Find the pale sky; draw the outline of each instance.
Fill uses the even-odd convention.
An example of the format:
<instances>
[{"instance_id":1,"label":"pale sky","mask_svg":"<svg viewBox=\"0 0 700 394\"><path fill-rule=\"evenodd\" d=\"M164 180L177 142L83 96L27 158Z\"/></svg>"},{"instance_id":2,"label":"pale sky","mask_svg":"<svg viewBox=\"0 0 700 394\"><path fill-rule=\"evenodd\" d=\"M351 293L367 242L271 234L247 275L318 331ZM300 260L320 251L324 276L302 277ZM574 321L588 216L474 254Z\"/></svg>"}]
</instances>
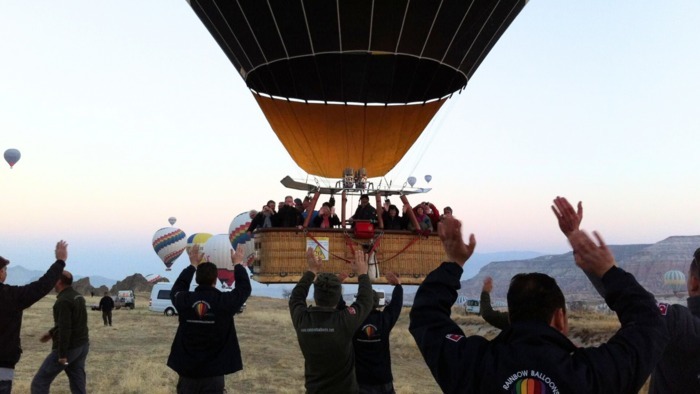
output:
<instances>
[{"instance_id":1,"label":"pale sky","mask_svg":"<svg viewBox=\"0 0 700 394\"><path fill-rule=\"evenodd\" d=\"M79 0L61 2L4 0L0 5L0 151L16 147L23 155L13 170L1 165L0 255L29 269L45 269L53 260L54 243L61 238L69 241L69 267L81 275L99 275L119 279L134 272L163 274L165 268L151 247L151 236L173 216L178 218L176 226L187 232L225 233L235 215L290 194L301 198L302 193L285 189L279 182L285 176L306 176L289 158L233 66L184 0L102 2ZM548 207L557 194L585 202L584 228L601 232L608 243L654 243L672 235L700 235L700 183L696 174L700 165L700 124L695 107L700 100L700 55L698 50L700 2L604 1L571 2L533 0L527 5L476 72L465 91L448 102L402 162L387 177L399 185L411 174L434 190L410 201L429 200L441 208L448 204L478 240L477 252L525 250L556 254L568 249ZM172 268L174 276L188 263L181 257ZM434 176L429 186L422 180L425 173Z\"/></svg>"}]
</instances>

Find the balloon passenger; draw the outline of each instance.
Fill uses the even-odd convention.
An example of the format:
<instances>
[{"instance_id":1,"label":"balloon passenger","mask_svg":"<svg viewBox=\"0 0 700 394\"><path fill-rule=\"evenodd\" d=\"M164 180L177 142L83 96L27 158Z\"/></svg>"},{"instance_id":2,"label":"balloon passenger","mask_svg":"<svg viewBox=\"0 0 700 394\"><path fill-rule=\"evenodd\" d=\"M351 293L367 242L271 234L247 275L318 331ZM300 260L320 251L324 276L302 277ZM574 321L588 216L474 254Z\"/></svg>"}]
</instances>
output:
<instances>
[{"instance_id":1,"label":"balloon passenger","mask_svg":"<svg viewBox=\"0 0 700 394\"><path fill-rule=\"evenodd\" d=\"M329 203L325 203L320 209L317 216L312 220L312 227L317 228L323 228L325 229L339 227L341 223L340 220L336 214L332 212L331 208L327 205L325 205Z\"/></svg>"},{"instance_id":2,"label":"balloon passenger","mask_svg":"<svg viewBox=\"0 0 700 394\"><path fill-rule=\"evenodd\" d=\"M86 302L83 296L72 288L73 278L71 273L64 270L55 284L54 288L58 294L53 309L54 327L42 336L40 340L42 343L52 340L52 350L43 362L33 379L31 385L31 394L38 394L49 393L52 382L63 370L68 377L71 393L86 393L86 380L85 365L87 356L89 352L89 332L87 322Z\"/></svg>"},{"instance_id":3,"label":"balloon passenger","mask_svg":"<svg viewBox=\"0 0 700 394\"><path fill-rule=\"evenodd\" d=\"M376 210L369 202L369 196L366 194L362 194L360 198L360 203L357 208L354 214L350 219L354 221L359 220L368 220L373 222L377 220Z\"/></svg>"},{"instance_id":4,"label":"balloon passenger","mask_svg":"<svg viewBox=\"0 0 700 394\"><path fill-rule=\"evenodd\" d=\"M303 222L303 218L300 210L296 208L292 196L285 196L285 204L278 210L277 214L273 216L273 227L292 228L301 228ZM299 204L301 207L301 200L299 200Z\"/></svg>"},{"instance_id":5,"label":"balloon passenger","mask_svg":"<svg viewBox=\"0 0 700 394\"><path fill-rule=\"evenodd\" d=\"M266 205L262 207L262 210L255 215L250 224L247 230L248 235L251 235L253 231L258 228L269 228L273 227L273 220L275 213L275 203L273 200L269 200Z\"/></svg>"},{"instance_id":6,"label":"balloon passenger","mask_svg":"<svg viewBox=\"0 0 700 394\"><path fill-rule=\"evenodd\" d=\"M28 308L41 299L50 292L63 271L67 257L67 243L61 241L56 244L55 254L56 260L41 278L26 285L20 286L6 285L7 273L7 267L10 261L0 256L0 350L0 393L11 393L15 367L20 358L22 352L20 334L23 315L23 310Z\"/></svg>"},{"instance_id":7,"label":"balloon passenger","mask_svg":"<svg viewBox=\"0 0 700 394\"><path fill-rule=\"evenodd\" d=\"M432 223L429 217L425 213L423 205L418 205L415 209L415 215L417 220L420 227L420 231L432 232L433 228ZM407 228L412 231L416 230L413 225L413 224L409 222Z\"/></svg>"},{"instance_id":8,"label":"balloon passenger","mask_svg":"<svg viewBox=\"0 0 700 394\"><path fill-rule=\"evenodd\" d=\"M368 274L367 255L358 251L351 266L354 273L358 275L358 289L356 302L342 310L336 309L342 294L341 281L336 275L322 272L321 256L315 256L312 248L308 248L306 254L308 269L293 289L289 302L290 313L300 347L305 360L305 387L307 393L357 393L359 388L356 378L353 351L353 337L358 328L370 313L373 302L371 283ZM316 306L310 307L305 303L312 282L314 286L314 299Z\"/></svg>"},{"instance_id":9,"label":"balloon passenger","mask_svg":"<svg viewBox=\"0 0 700 394\"><path fill-rule=\"evenodd\" d=\"M466 337L461 329L450 317L450 310L456 299L463 264L471 257L477 242L472 234L467 245L463 242L460 221L446 217L439 225L438 231L449 260L429 274L418 290L411 313L409 329L434 377L444 392L512 392L523 387L534 388L535 392L588 393L637 393L660 358L668 341L668 333L653 296L641 287L632 275L617 267L613 255L596 232L599 245L580 229L570 233L568 239L578 257L577 266L601 279L606 292L606 302L617 314L622 326L608 342L593 348L577 348L567 337L568 325L564 295L554 279L541 273L519 274L512 278L507 297L511 326L491 341L479 336Z\"/></svg>"},{"instance_id":10,"label":"balloon passenger","mask_svg":"<svg viewBox=\"0 0 700 394\"><path fill-rule=\"evenodd\" d=\"M407 226L406 222L405 217L400 217L398 209L395 205L390 205L383 220L384 224L384 229L389 230L405 230Z\"/></svg>"},{"instance_id":11,"label":"balloon passenger","mask_svg":"<svg viewBox=\"0 0 700 394\"><path fill-rule=\"evenodd\" d=\"M251 293L251 287L246 268L242 265L244 258L244 248L240 248L235 252L231 250L231 261L234 266L235 286L231 292L222 292L215 288L217 277L217 266L210 262L201 262L203 256L198 245L194 245L189 252L190 265L184 269L172 287L171 298L173 305L179 312L179 325L173 341L167 363L169 367L178 373L177 394L202 392L223 393L225 389L224 375L237 372L243 367L233 316L239 311ZM189 286L194 275L198 285L194 291L189 291Z\"/></svg>"}]
</instances>

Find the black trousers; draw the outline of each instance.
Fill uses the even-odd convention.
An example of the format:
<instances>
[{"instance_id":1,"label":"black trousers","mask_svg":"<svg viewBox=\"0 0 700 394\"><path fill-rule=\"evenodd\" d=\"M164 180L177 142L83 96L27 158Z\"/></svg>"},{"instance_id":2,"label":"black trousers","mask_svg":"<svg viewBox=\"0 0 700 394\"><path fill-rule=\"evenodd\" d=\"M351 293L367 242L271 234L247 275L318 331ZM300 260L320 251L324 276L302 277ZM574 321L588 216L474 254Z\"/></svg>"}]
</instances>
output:
<instances>
[{"instance_id":1,"label":"black trousers","mask_svg":"<svg viewBox=\"0 0 700 394\"><path fill-rule=\"evenodd\" d=\"M217 376L201 378L191 378L180 376L177 385L177 394L193 394L197 393L206 394L221 394L226 393L224 377L222 374L221 376Z\"/></svg>"},{"instance_id":2,"label":"black trousers","mask_svg":"<svg viewBox=\"0 0 700 394\"><path fill-rule=\"evenodd\" d=\"M112 310L108 310L110 311L103 311L102 314L104 325L108 325L111 326L112 324Z\"/></svg>"}]
</instances>

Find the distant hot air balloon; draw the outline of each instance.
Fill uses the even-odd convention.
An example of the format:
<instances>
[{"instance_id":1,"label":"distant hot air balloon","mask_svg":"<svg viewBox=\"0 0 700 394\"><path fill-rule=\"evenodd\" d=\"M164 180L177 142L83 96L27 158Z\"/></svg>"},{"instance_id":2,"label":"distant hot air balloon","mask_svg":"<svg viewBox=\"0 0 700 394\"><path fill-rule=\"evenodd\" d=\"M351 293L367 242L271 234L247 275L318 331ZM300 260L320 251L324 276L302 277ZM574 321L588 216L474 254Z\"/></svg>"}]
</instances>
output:
<instances>
[{"instance_id":1,"label":"distant hot air balloon","mask_svg":"<svg viewBox=\"0 0 700 394\"><path fill-rule=\"evenodd\" d=\"M340 177L346 167L365 168L369 177L383 177L401 160L448 98L465 87L489 52L526 4L528 0L363 1L347 0L325 1L227 1L190 0L189 4L220 46L250 90L275 133L297 165L310 174L331 178ZM313 141L313 147L303 141Z\"/></svg>"},{"instance_id":2,"label":"distant hot air balloon","mask_svg":"<svg viewBox=\"0 0 700 394\"><path fill-rule=\"evenodd\" d=\"M168 222L171 224L169 225L174 225L177 220L177 218L175 217L170 217L168 220Z\"/></svg>"},{"instance_id":3,"label":"distant hot air balloon","mask_svg":"<svg viewBox=\"0 0 700 394\"><path fill-rule=\"evenodd\" d=\"M427 183L430 183L431 179L432 181L432 176L430 175L425 175L424 178Z\"/></svg>"},{"instance_id":4,"label":"distant hot air balloon","mask_svg":"<svg viewBox=\"0 0 700 394\"><path fill-rule=\"evenodd\" d=\"M145 277L148 283L154 283L161 279L162 278L160 275L156 274L150 274Z\"/></svg>"},{"instance_id":5,"label":"distant hot air balloon","mask_svg":"<svg viewBox=\"0 0 700 394\"><path fill-rule=\"evenodd\" d=\"M155 232L152 241L153 248L166 266L166 271L170 271L173 263L182 253L185 249L186 245L186 235L182 230L172 227L165 227L167 228L162 228Z\"/></svg>"},{"instance_id":6,"label":"distant hot air balloon","mask_svg":"<svg viewBox=\"0 0 700 394\"><path fill-rule=\"evenodd\" d=\"M200 252L203 252L204 244L214 235L207 233L196 233L191 235L187 238L186 249L187 254L193 245L197 244L200 248ZM203 261L206 261L206 256L203 256Z\"/></svg>"},{"instance_id":7,"label":"distant hot air balloon","mask_svg":"<svg viewBox=\"0 0 700 394\"><path fill-rule=\"evenodd\" d=\"M680 271L676 270L672 270L665 273L663 277L664 281L664 286L669 288L675 293L680 292L687 288L686 278L685 274Z\"/></svg>"},{"instance_id":8,"label":"distant hot air balloon","mask_svg":"<svg viewBox=\"0 0 700 394\"><path fill-rule=\"evenodd\" d=\"M231 259L231 251L234 250L229 239L228 234L219 234L211 237L204 245L204 250L205 257L209 262L214 263L217 267L217 276L220 281L230 287L231 287L235 280L234 273L234 268Z\"/></svg>"},{"instance_id":9,"label":"distant hot air balloon","mask_svg":"<svg viewBox=\"0 0 700 394\"><path fill-rule=\"evenodd\" d=\"M416 177L412 176L409 176L407 180L408 184L412 187L414 186L417 180Z\"/></svg>"},{"instance_id":10,"label":"distant hot air balloon","mask_svg":"<svg viewBox=\"0 0 700 394\"><path fill-rule=\"evenodd\" d=\"M251 237L247 232L252 220L248 211L239 214L233 219L229 226L229 238L233 248L237 251L239 247L244 247L244 261L250 264L254 258L254 243L248 241L251 241Z\"/></svg>"},{"instance_id":11,"label":"distant hot air balloon","mask_svg":"<svg viewBox=\"0 0 700 394\"><path fill-rule=\"evenodd\" d=\"M4 153L4 157L6 161L10 166L11 168L20 160L21 156L21 154L19 150L15 149L7 149Z\"/></svg>"}]
</instances>

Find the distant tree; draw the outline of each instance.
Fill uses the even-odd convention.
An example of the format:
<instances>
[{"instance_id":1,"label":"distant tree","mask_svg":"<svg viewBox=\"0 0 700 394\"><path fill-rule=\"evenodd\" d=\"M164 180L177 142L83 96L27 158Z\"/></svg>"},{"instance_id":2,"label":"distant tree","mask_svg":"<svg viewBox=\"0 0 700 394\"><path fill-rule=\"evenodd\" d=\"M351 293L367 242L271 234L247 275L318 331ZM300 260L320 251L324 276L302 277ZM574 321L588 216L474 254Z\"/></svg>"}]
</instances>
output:
<instances>
[{"instance_id":1,"label":"distant tree","mask_svg":"<svg viewBox=\"0 0 700 394\"><path fill-rule=\"evenodd\" d=\"M289 299L291 295L292 291L291 289L286 288L282 290L282 295L285 299Z\"/></svg>"}]
</instances>

